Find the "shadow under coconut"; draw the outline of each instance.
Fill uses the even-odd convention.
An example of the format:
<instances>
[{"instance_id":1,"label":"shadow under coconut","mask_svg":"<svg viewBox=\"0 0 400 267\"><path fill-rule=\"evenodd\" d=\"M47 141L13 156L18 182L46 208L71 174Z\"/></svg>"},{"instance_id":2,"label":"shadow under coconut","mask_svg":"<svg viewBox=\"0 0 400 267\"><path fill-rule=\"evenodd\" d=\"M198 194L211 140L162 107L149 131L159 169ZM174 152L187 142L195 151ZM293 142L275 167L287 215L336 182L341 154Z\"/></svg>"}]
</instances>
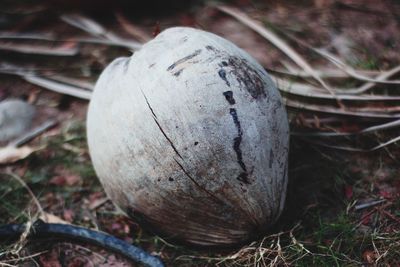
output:
<instances>
[{"instance_id":1,"label":"shadow under coconut","mask_svg":"<svg viewBox=\"0 0 400 267\"><path fill-rule=\"evenodd\" d=\"M248 245L253 241L261 240L264 237L285 231L288 231L300 222L303 227L307 230L312 230L315 226L315 215L328 216L335 216L346 208L346 204L343 200L343 188L346 181L337 178L342 177L345 171L343 159L330 150L326 152L305 142L292 138L290 145L289 160L289 180L285 207L280 217L273 227L265 231L256 233L247 240L234 245L218 246L198 246L170 236L166 236L159 232L156 227L152 227L145 218L135 212L135 216L136 221L141 222L142 228L150 235L158 236L178 247L185 247L185 249L200 252L212 251L214 253L230 253L234 250ZM128 214L133 214L134 212L128 210Z\"/></svg>"},{"instance_id":2,"label":"shadow under coconut","mask_svg":"<svg viewBox=\"0 0 400 267\"><path fill-rule=\"evenodd\" d=\"M314 146L296 138L292 138L290 143L289 162L289 179L285 207L276 225L268 232L275 233L293 228L300 221L302 226L307 228L309 223L313 224L313 218L316 213L322 216L334 216L344 209L346 205L343 197L344 187L347 182L345 162L338 152Z\"/></svg>"}]
</instances>

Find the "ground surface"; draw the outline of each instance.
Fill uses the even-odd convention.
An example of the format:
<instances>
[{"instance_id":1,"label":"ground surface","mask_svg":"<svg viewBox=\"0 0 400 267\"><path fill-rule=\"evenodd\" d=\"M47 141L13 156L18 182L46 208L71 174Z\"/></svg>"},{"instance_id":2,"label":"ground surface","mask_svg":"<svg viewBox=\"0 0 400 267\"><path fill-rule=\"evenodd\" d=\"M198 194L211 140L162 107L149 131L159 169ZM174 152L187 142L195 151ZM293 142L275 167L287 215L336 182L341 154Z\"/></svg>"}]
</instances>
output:
<instances>
[{"instance_id":1,"label":"ground surface","mask_svg":"<svg viewBox=\"0 0 400 267\"><path fill-rule=\"evenodd\" d=\"M27 190L27 186L54 223L59 220L90 228L99 229L139 246L162 259L167 266L377 266L398 266L400 262L400 213L399 146L395 143L373 152L349 152L325 147L345 144L354 147L368 148L396 136L396 129L368 135L325 140L292 136L290 151L289 187L286 207L279 221L269 234L243 246L219 251L186 247L144 231L136 222L123 216L107 198L97 179L89 158L85 134L85 117L88 101L48 91L23 80L16 75L0 75L0 99L10 97L24 99L35 105L37 109L34 126L54 118L60 123L27 144L41 149L14 163L0 165L0 224L25 222L36 218L40 210ZM256 1L236 1L231 4L281 35L314 66L334 68L288 36L296 37L315 47L330 49L356 69L384 71L395 67L400 59L400 6L393 1L314 1L273 1L267 4ZM60 20L58 16L82 10L72 4L62 8L55 0L39 4L23 1L17 5L10 0L0 11L0 29L2 33L50 33L62 41L51 43L49 50L79 48L79 53L67 56L44 55L35 48L49 44L42 41L1 40L0 47L12 44L27 45L31 48L29 53L0 49L0 70L9 69L10 64L24 70L33 70L42 77L53 77L59 75L74 77L81 82L93 83L101 71L113 58L131 54L126 48L107 45L80 43L76 38L87 37L84 32ZM120 8L116 7L94 11L90 6L85 6L86 15L104 25L115 34L143 42L161 30L174 25L194 26L215 32L231 40L249 52L268 69L282 69L288 60L282 52L240 22L223 14L207 3L186 4L180 8L174 7L157 10L157 3L142 7ZM355 131L377 122L355 117L338 117L289 108L292 131ZM58 257L53 249L35 258L43 266L107 266L110 255L103 251L95 257L85 256L86 262L74 262ZM382 103L366 106L356 103L357 108L381 108L386 106ZM0 247L0 267L3 254L12 249L9 245ZM397 114L398 102L392 102L390 114ZM14 261L3 260L4 264L19 265ZM380 92L399 87L389 85ZM21 177L26 185L22 185L14 176ZM349 81L351 87L361 83ZM323 122L334 121L332 125Z\"/></svg>"}]
</instances>

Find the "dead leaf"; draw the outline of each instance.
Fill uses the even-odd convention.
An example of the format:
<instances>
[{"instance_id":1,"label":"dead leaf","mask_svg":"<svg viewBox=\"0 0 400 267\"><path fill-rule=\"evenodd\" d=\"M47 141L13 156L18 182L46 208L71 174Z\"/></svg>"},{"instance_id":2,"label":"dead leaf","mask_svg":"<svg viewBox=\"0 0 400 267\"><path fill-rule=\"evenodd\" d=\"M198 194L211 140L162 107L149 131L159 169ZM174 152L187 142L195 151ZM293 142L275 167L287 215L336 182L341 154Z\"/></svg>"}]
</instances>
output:
<instances>
[{"instance_id":1,"label":"dead leaf","mask_svg":"<svg viewBox=\"0 0 400 267\"><path fill-rule=\"evenodd\" d=\"M60 186L62 186L66 184L66 181L64 176L56 176L52 178L51 178L49 182L49 184Z\"/></svg>"},{"instance_id":2,"label":"dead leaf","mask_svg":"<svg viewBox=\"0 0 400 267\"><path fill-rule=\"evenodd\" d=\"M34 152L38 150L29 146L16 147L12 146L7 146L5 147L0 148L0 164L6 164L13 163L19 160L23 159L27 157Z\"/></svg>"},{"instance_id":3,"label":"dead leaf","mask_svg":"<svg viewBox=\"0 0 400 267\"><path fill-rule=\"evenodd\" d=\"M376 259L376 255L373 251L369 250L365 250L367 251L364 251L363 255L363 259L370 264L374 263L375 259Z\"/></svg>"},{"instance_id":4,"label":"dead leaf","mask_svg":"<svg viewBox=\"0 0 400 267\"><path fill-rule=\"evenodd\" d=\"M75 216L75 214L73 210L71 209L65 209L63 213L63 217L67 222L72 223L73 219Z\"/></svg>"},{"instance_id":5,"label":"dead leaf","mask_svg":"<svg viewBox=\"0 0 400 267\"><path fill-rule=\"evenodd\" d=\"M94 210L103 205L108 201L109 201L109 198L107 197L103 197L103 198L92 200L94 201L90 201L89 208L90 210Z\"/></svg>"},{"instance_id":6,"label":"dead leaf","mask_svg":"<svg viewBox=\"0 0 400 267\"><path fill-rule=\"evenodd\" d=\"M369 224L371 221L372 217L372 213L370 212L364 212L362 216L361 223L364 225L369 225Z\"/></svg>"},{"instance_id":7,"label":"dead leaf","mask_svg":"<svg viewBox=\"0 0 400 267\"><path fill-rule=\"evenodd\" d=\"M117 12L115 15L117 19L117 20L121 25L124 30L128 33L142 42L147 42L152 39L151 35L146 32L135 25L131 23L131 21L120 12Z\"/></svg>"},{"instance_id":8,"label":"dead leaf","mask_svg":"<svg viewBox=\"0 0 400 267\"><path fill-rule=\"evenodd\" d=\"M67 185L70 186L78 184L81 180L80 176L71 174L73 175L64 175L54 176L49 182L49 183L54 185L61 186Z\"/></svg>"},{"instance_id":9,"label":"dead leaf","mask_svg":"<svg viewBox=\"0 0 400 267\"><path fill-rule=\"evenodd\" d=\"M43 216L42 214L39 218L45 222L48 223L65 224L70 224L70 223L66 221L55 215L45 212L43 212Z\"/></svg>"},{"instance_id":10,"label":"dead leaf","mask_svg":"<svg viewBox=\"0 0 400 267\"><path fill-rule=\"evenodd\" d=\"M81 180L81 177L78 175L67 175L69 176L65 176L66 181L67 185L71 186L74 185L78 184Z\"/></svg>"},{"instance_id":11,"label":"dead leaf","mask_svg":"<svg viewBox=\"0 0 400 267\"><path fill-rule=\"evenodd\" d=\"M41 255L39 259L40 263L41 266L46 267L62 267L62 266L58 258L58 257L57 253L52 253L48 255Z\"/></svg>"},{"instance_id":12,"label":"dead leaf","mask_svg":"<svg viewBox=\"0 0 400 267\"><path fill-rule=\"evenodd\" d=\"M353 187L350 185L346 185L344 188L345 195L347 199L351 199L353 196Z\"/></svg>"}]
</instances>

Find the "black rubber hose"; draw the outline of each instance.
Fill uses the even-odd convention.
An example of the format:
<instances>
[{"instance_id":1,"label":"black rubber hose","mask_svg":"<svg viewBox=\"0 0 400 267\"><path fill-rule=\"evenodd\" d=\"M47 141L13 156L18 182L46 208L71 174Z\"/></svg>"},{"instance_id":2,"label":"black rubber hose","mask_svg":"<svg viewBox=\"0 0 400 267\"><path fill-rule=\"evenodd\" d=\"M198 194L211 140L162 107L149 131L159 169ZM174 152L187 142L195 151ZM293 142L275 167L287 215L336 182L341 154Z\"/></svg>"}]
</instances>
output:
<instances>
[{"instance_id":1,"label":"black rubber hose","mask_svg":"<svg viewBox=\"0 0 400 267\"><path fill-rule=\"evenodd\" d=\"M122 255L131 260L137 263L141 263L150 267L164 267L164 265L159 258L152 256L140 248L134 246L117 238L102 232L96 231L81 227L71 225L46 223L38 219L33 225L28 237L31 238L39 238L48 237L63 238L71 240L83 242L98 246ZM18 239L21 234L25 231L26 227L24 224L7 224L9 225L0 226L0 241L6 239Z\"/></svg>"}]
</instances>

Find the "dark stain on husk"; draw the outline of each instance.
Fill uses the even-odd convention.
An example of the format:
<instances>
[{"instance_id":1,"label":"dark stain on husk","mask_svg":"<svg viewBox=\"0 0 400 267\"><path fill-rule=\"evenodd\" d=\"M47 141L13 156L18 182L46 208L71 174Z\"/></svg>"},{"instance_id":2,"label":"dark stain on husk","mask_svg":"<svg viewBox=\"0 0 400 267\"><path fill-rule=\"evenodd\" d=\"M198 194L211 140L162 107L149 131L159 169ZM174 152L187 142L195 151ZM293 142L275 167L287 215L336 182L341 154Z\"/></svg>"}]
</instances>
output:
<instances>
[{"instance_id":1,"label":"dark stain on husk","mask_svg":"<svg viewBox=\"0 0 400 267\"><path fill-rule=\"evenodd\" d=\"M231 91L227 91L223 92L223 94L230 105L234 105L236 103L234 98L233 96L233 92Z\"/></svg>"},{"instance_id":2,"label":"dark stain on husk","mask_svg":"<svg viewBox=\"0 0 400 267\"><path fill-rule=\"evenodd\" d=\"M258 72L251 66L248 64L247 60L234 56L230 56L227 62L227 67L239 83L241 87L249 92L251 96L255 99L265 98L267 95L265 91L264 84L262 78Z\"/></svg>"},{"instance_id":3,"label":"dark stain on husk","mask_svg":"<svg viewBox=\"0 0 400 267\"><path fill-rule=\"evenodd\" d=\"M230 87L230 84L226 77L226 71L224 69L220 69L218 72L219 77L223 80L224 80L227 86Z\"/></svg>"},{"instance_id":4,"label":"dark stain on husk","mask_svg":"<svg viewBox=\"0 0 400 267\"><path fill-rule=\"evenodd\" d=\"M243 161L243 157L242 152L240 146L242 139L243 132L238 117L236 109L232 108L230 108L230 114L237 129L238 135L238 136L234 138L233 148L235 152L237 157L237 161L243 172L241 172L237 178L240 181L247 184L251 184L248 177L247 170L246 166Z\"/></svg>"},{"instance_id":5,"label":"dark stain on husk","mask_svg":"<svg viewBox=\"0 0 400 267\"><path fill-rule=\"evenodd\" d=\"M230 78L231 77L236 78L239 84L240 88L245 90L249 92L251 96L255 99L259 99L267 97L267 93L264 87L264 83L260 73L245 59L240 57L234 56L229 55L211 46L206 46L206 49L215 53L214 58L217 57L223 59L220 64L218 64L220 68L218 72L219 77L230 87L231 83L227 80L227 74L231 74Z\"/></svg>"},{"instance_id":6,"label":"dark stain on husk","mask_svg":"<svg viewBox=\"0 0 400 267\"><path fill-rule=\"evenodd\" d=\"M172 70L177 66L180 64L181 64L197 56L201 53L201 51L203 50L199 49L197 50L193 53L189 55L178 60L172 64L167 68L167 71L171 71Z\"/></svg>"}]
</instances>

